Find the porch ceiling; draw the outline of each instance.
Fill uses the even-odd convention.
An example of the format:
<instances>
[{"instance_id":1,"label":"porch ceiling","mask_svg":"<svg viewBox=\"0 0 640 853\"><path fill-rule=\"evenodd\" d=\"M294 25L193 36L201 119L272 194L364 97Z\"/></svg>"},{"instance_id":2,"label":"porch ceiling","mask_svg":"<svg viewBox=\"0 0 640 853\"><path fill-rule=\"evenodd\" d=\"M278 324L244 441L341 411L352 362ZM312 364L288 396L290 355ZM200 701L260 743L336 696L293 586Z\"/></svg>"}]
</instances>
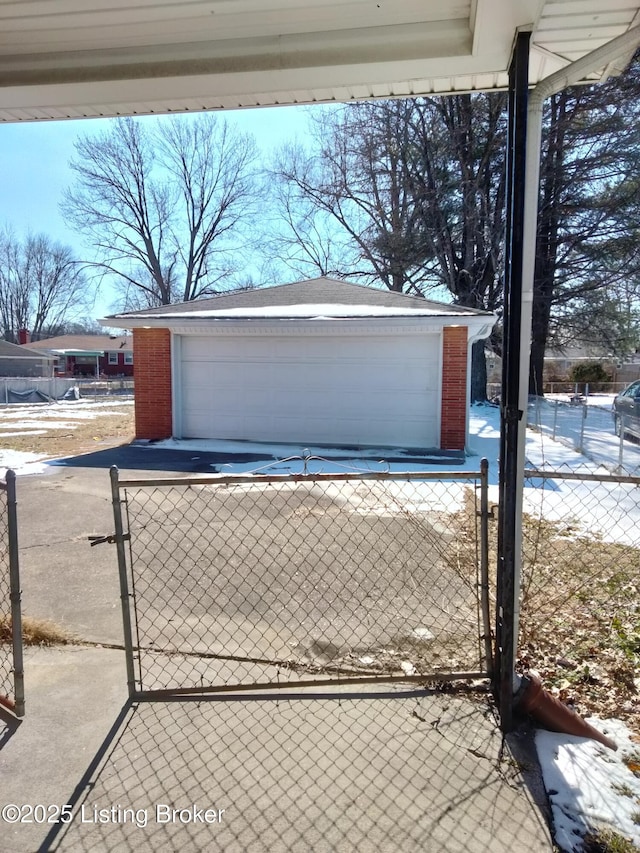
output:
<instances>
[{"instance_id":1,"label":"porch ceiling","mask_svg":"<svg viewBox=\"0 0 640 853\"><path fill-rule=\"evenodd\" d=\"M0 0L0 121L56 119L321 102L505 88L513 43L518 27L533 31L529 79L534 83L630 28L640 18L639 0L459 0L135 0ZM602 67L590 79L596 80L616 71L616 67Z\"/></svg>"}]
</instances>

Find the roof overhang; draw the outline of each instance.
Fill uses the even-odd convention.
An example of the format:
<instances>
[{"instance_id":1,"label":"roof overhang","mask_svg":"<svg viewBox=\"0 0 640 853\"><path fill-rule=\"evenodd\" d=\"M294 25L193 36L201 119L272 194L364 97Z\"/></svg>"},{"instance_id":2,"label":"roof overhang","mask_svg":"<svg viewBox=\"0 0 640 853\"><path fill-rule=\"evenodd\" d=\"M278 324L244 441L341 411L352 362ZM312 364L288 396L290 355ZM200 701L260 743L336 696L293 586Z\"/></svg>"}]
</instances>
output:
<instances>
[{"instance_id":1,"label":"roof overhang","mask_svg":"<svg viewBox=\"0 0 640 853\"><path fill-rule=\"evenodd\" d=\"M180 315L172 317L166 315L130 318L124 318L122 327L136 329L168 329L172 334L185 335L227 337L250 336L303 336L382 335L440 333L444 327L467 327L470 342L489 336L496 319L495 315L477 313L462 316L444 314L411 316L405 315L343 317L237 318L208 318Z\"/></svg>"},{"instance_id":2,"label":"roof overhang","mask_svg":"<svg viewBox=\"0 0 640 853\"><path fill-rule=\"evenodd\" d=\"M508 88L508 70L516 33L523 28L532 32L529 81L533 84L634 26L640 5L636 0L603 3L599 0L337 0L146 0L132 6L128 0L66 0L58 3L14 2L0 4L0 121L52 119L177 112L445 93ZM628 56L590 72L584 80L598 80L623 68Z\"/></svg>"},{"instance_id":3,"label":"roof overhang","mask_svg":"<svg viewBox=\"0 0 640 853\"><path fill-rule=\"evenodd\" d=\"M54 357L45 353L41 355L35 354L14 355L0 354L0 359L9 360L49 361L53 361Z\"/></svg>"},{"instance_id":4,"label":"roof overhang","mask_svg":"<svg viewBox=\"0 0 640 853\"><path fill-rule=\"evenodd\" d=\"M55 356L83 357L87 356L92 357L103 357L106 353L101 350L92 350L70 349L53 349L48 351Z\"/></svg>"}]
</instances>

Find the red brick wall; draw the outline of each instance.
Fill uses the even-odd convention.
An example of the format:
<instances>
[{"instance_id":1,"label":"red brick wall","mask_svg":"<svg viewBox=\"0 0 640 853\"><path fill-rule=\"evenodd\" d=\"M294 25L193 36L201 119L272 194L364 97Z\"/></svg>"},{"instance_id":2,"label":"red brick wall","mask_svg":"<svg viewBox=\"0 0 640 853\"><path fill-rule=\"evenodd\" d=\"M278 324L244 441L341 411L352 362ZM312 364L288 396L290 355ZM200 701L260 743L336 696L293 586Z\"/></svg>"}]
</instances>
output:
<instances>
[{"instance_id":1,"label":"red brick wall","mask_svg":"<svg viewBox=\"0 0 640 853\"><path fill-rule=\"evenodd\" d=\"M172 434L171 356L171 342L169 329L134 329L135 375L135 414L136 438L155 439L169 438Z\"/></svg>"},{"instance_id":2,"label":"red brick wall","mask_svg":"<svg viewBox=\"0 0 640 853\"><path fill-rule=\"evenodd\" d=\"M133 364L125 364L125 355L123 351L117 352L118 360L118 364L109 364L109 356L107 352L105 356L100 358L100 373L106 376L125 376L130 377L134 375Z\"/></svg>"},{"instance_id":3,"label":"red brick wall","mask_svg":"<svg viewBox=\"0 0 640 853\"><path fill-rule=\"evenodd\" d=\"M468 330L466 326L444 327L443 333L442 403L441 426L441 448L449 450L463 450L465 446L466 432L467 384L467 346Z\"/></svg>"}]
</instances>

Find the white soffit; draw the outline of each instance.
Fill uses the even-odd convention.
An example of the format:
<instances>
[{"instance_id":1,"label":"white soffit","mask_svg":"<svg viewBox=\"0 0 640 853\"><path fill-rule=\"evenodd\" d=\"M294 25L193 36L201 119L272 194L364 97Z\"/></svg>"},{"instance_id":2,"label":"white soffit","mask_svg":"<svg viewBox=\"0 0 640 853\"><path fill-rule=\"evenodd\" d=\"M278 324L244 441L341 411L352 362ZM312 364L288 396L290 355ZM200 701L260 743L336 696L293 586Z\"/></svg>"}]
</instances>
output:
<instances>
[{"instance_id":1,"label":"white soffit","mask_svg":"<svg viewBox=\"0 0 640 853\"><path fill-rule=\"evenodd\" d=\"M128 0L0 0L0 121L13 121L177 112L416 95L505 88L514 38L519 28L532 30L531 78L532 84L632 27L640 9L638 0L357 0L138 0L133 4ZM592 77L596 80L618 69L602 68Z\"/></svg>"}]
</instances>

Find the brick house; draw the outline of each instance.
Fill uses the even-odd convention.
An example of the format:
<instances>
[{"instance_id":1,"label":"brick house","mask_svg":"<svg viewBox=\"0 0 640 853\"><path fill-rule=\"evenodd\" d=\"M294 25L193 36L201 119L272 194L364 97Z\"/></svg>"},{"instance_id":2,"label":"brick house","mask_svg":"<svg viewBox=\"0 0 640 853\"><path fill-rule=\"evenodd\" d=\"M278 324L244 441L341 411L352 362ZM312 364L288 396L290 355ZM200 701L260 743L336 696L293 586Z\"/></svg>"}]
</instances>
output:
<instances>
[{"instance_id":1,"label":"brick house","mask_svg":"<svg viewBox=\"0 0 640 853\"><path fill-rule=\"evenodd\" d=\"M54 365L55 375L61 376L95 377L93 376L132 377L134 372L133 353L133 336L83 335L64 335L33 342L24 339L23 333L21 343L28 344L30 349L42 352L54 357L56 361Z\"/></svg>"},{"instance_id":2,"label":"brick house","mask_svg":"<svg viewBox=\"0 0 640 853\"><path fill-rule=\"evenodd\" d=\"M384 446L462 450L467 446L470 344L487 337L496 319L492 314L326 278L226 294L203 300L114 315L100 322L133 330L136 356L136 434L138 438L201 438L359 446Z\"/></svg>"}]
</instances>

